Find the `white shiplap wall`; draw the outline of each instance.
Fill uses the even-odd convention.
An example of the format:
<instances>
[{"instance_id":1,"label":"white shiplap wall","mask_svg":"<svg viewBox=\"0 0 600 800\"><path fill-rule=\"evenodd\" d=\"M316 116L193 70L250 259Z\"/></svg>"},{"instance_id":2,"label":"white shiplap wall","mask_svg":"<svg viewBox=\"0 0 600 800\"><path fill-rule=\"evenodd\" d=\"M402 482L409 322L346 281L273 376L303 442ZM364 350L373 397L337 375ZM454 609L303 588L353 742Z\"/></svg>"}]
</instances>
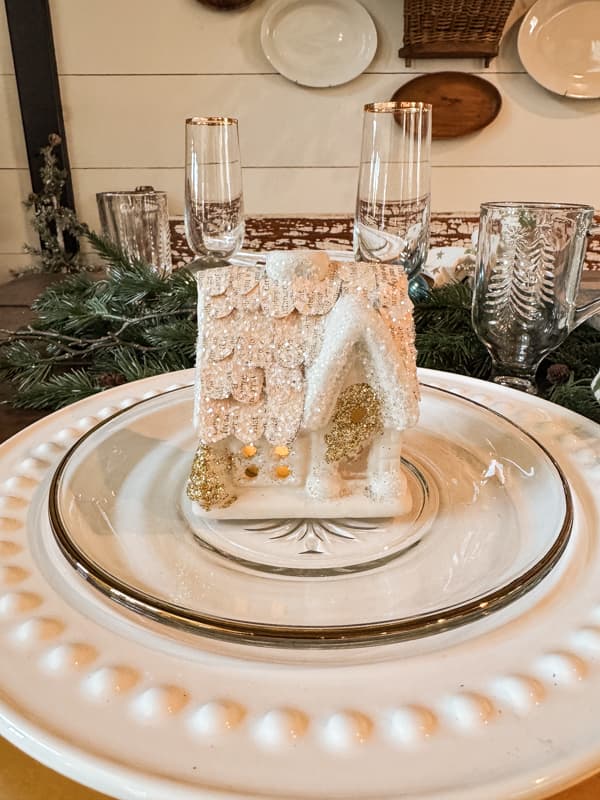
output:
<instances>
[{"instance_id":1,"label":"white shiplap wall","mask_svg":"<svg viewBox=\"0 0 600 800\"><path fill-rule=\"evenodd\" d=\"M18 98L4 3L0 4L0 281L10 278L10 269L23 266L31 261L30 257L23 254L23 243L35 243L35 237L27 221L27 216L22 204L31 190Z\"/></svg>"},{"instance_id":2,"label":"white shiplap wall","mask_svg":"<svg viewBox=\"0 0 600 800\"><path fill-rule=\"evenodd\" d=\"M434 143L432 199L434 210L475 211L484 199L522 198L588 202L600 207L600 101L573 101L546 92L525 73L516 52L516 25L509 24L500 55L486 71L478 60L420 61L408 70L396 54L402 42L402 3L397 0L363 0L377 25L379 40L377 55L365 74L345 86L313 90L297 86L275 73L259 48L260 23L271 0L257 0L245 10L233 12L216 11L193 0L50 0L74 185L80 217L97 226L95 192L151 184L168 192L171 213L182 213L184 118L194 115L227 114L239 117L246 205L248 213L347 213L353 209L363 103L389 98L399 86L420 72L456 69L481 73L498 87L504 100L501 114L491 126L472 136ZM0 207L11 220L0 229L0 251L15 252L27 233L18 199L27 193L24 150L20 136L10 54L0 56L4 80L0 100L11 119L0 122L3 168ZM512 17L515 21L532 2L517 0Z\"/></svg>"}]
</instances>

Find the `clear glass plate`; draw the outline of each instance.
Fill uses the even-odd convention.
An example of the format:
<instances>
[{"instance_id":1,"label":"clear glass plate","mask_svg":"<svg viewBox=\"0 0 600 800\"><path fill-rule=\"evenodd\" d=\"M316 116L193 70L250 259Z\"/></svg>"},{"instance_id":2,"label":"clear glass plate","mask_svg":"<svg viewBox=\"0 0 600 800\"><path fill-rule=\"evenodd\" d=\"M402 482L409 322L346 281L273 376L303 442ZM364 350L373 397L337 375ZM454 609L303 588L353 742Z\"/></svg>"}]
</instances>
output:
<instances>
[{"instance_id":1,"label":"clear glass plate","mask_svg":"<svg viewBox=\"0 0 600 800\"><path fill-rule=\"evenodd\" d=\"M556 564L568 541L572 523L572 503L567 483L556 463L542 446L507 419L471 401L437 388L423 386L420 424L406 434L404 449L405 468L412 476L418 502L409 519L356 520L230 521L210 521L204 530L190 518L183 491L196 445L191 419L194 388L188 387L143 401L107 419L77 442L57 469L49 492L50 523L59 545L71 564L90 582L119 603L165 623L212 636L274 646L335 647L373 644L427 635L472 621L508 604L536 585ZM326 566L314 565L322 557Z\"/></svg>"}]
</instances>

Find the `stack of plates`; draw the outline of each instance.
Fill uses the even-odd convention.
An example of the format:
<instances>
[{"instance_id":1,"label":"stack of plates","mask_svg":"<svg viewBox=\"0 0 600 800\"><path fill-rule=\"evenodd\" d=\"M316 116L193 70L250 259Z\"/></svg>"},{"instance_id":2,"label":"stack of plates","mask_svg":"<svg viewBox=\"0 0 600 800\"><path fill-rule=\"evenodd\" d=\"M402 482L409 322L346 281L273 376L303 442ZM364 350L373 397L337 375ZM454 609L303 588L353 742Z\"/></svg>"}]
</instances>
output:
<instances>
[{"instance_id":1,"label":"stack of plates","mask_svg":"<svg viewBox=\"0 0 600 800\"><path fill-rule=\"evenodd\" d=\"M600 440L594 423L529 395L472 379L426 370L420 373L423 397L420 424L406 435L404 462L415 503L407 518L330 520L288 520L197 522L182 492L195 445L191 422L193 372L164 375L116 388L58 411L2 445L0 467L0 638L0 732L30 755L80 782L120 798L293 798L340 797L357 800L387 797L426 800L543 797L584 775L600 758L596 707L600 699L600 548L596 545L600 512Z\"/></svg>"}]
</instances>

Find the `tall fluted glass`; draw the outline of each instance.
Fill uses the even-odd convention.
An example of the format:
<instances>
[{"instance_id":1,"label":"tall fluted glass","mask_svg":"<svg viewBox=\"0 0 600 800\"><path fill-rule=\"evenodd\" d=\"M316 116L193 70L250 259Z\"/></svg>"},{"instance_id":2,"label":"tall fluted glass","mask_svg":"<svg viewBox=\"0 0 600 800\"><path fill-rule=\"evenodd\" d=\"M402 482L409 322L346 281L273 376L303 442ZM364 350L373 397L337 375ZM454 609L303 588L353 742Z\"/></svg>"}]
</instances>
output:
<instances>
[{"instance_id":1,"label":"tall fluted glass","mask_svg":"<svg viewBox=\"0 0 600 800\"><path fill-rule=\"evenodd\" d=\"M228 117L195 117L186 120L185 205L185 226L187 241L197 258L193 265L197 268L210 267L225 262L240 250L244 237L242 176L237 119Z\"/></svg>"},{"instance_id":2,"label":"tall fluted glass","mask_svg":"<svg viewBox=\"0 0 600 800\"><path fill-rule=\"evenodd\" d=\"M414 287L427 256L429 239L430 198L431 105L417 102L387 102L367 104L364 108L362 144L354 228L354 251L356 260L402 264Z\"/></svg>"}]
</instances>

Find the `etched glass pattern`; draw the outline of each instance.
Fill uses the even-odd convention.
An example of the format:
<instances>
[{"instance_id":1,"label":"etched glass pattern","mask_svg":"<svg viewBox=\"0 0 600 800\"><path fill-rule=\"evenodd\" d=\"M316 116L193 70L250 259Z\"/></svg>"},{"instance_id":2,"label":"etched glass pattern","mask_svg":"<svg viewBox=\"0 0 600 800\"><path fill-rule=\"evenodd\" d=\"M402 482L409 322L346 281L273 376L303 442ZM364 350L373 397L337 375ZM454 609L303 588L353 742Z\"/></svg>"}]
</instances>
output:
<instances>
[{"instance_id":1,"label":"etched glass pattern","mask_svg":"<svg viewBox=\"0 0 600 800\"><path fill-rule=\"evenodd\" d=\"M578 322L576 301L589 228L593 218L592 207L544 204L489 203L482 206L479 232L478 265L475 280L472 315L474 329L492 355L495 381L531 392L535 391L535 373L542 359L562 343L570 331Z\"/></svg>"},{"instance_id":2,"label":"etched glass pattern","mask_svg":"<svg viewBox=\"0 0 600 800\"><path fill-rule=\"evenodd\" d=\"M96 195L99 216L103 235L116 244L130 261L147 263L161 274L166 275L171 272L172 262L169 217L166 192L157 191L151 186L141 186L132 191L102 192Z\"/></svg>"}]
</instances>

